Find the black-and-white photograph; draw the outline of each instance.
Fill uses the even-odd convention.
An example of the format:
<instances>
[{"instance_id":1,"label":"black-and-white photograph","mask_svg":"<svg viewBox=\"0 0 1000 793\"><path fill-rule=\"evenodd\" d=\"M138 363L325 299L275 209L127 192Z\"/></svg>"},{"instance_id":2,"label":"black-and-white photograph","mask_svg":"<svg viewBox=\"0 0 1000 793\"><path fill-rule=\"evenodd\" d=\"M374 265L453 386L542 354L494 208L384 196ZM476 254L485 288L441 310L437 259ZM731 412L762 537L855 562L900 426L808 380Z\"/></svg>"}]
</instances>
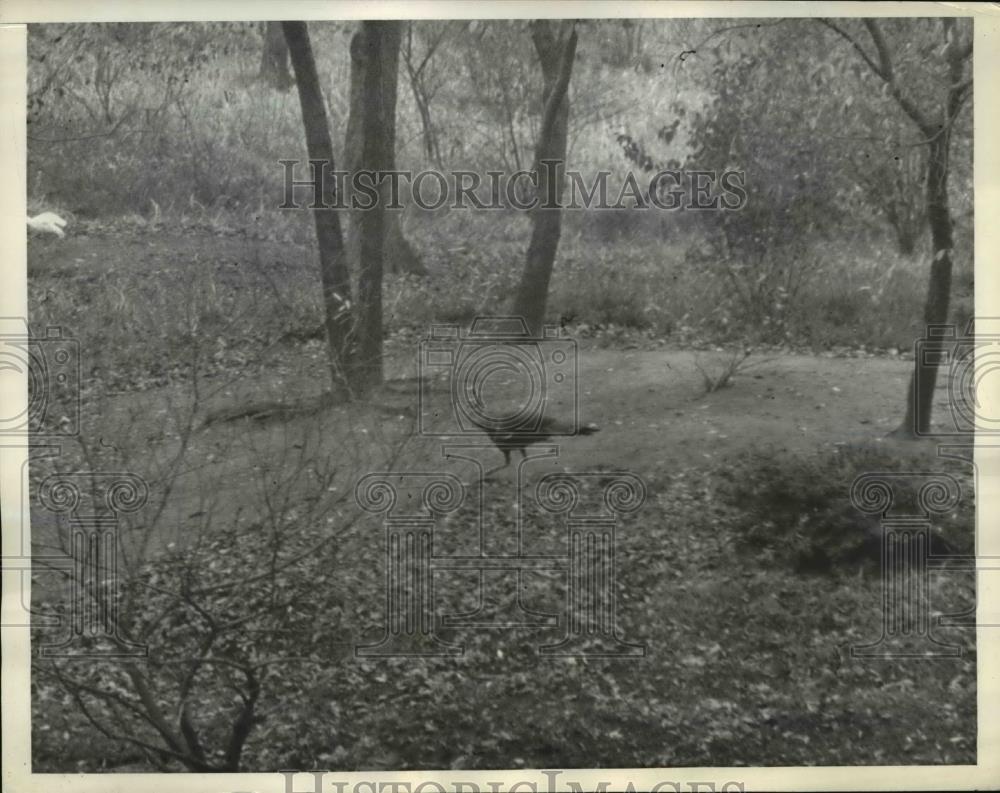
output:
<instances>
[{"instance_id":1,"label":"black-and-white photograph","mask_svg":"<svg viewBox=\"0 0 1000 793\"><path fill-rule=\"evenodd\" d=\"M27 403L3 411L0 439L23 509L4 491L4 627L30 636L30 692L23 707L31 774L272 773L285 790L334 790L338 773L433 772L545 772L553 789L573 789L576 769L644 769L669 790L697 789L685 769L716 768L712 790L752 790L744 770L781 767L976 766L983 763L977 669L977 442L1000 426L984 395L1000 346L1000 322L975 306L973 63L980 50L971 10L927 6L920 16L760 16L671 17L643 15L571 18L550 2L533 18L364 18L289 20L29 22L23 34L26 226L26 314L2 317L1 366L27 383ZM504 789L452 773L464 792Z\"/></svg>"}]
</instances>

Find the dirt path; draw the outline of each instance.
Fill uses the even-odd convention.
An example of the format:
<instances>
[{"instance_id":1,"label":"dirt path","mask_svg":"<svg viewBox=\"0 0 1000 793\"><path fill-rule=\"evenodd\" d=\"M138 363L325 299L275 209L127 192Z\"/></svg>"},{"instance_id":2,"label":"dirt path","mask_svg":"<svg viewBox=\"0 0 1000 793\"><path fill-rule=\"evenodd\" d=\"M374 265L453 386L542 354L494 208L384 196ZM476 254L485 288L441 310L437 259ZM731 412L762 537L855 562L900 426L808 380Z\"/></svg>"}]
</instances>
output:
<instances>
[{"instance_id":1,"label":"dirt path","mask_svg":"<svg viewBox=\"0 0 1000 793\"><path fill-rule=\"evenodd\" d=\"M696 363L709 371L717 370L725 355L666 350L654 351L584 350L579 355L579 418L582 423L594 422L602 428L596 435L553 439L560 447L559 466L577 470L591 466L641 472L717 463L749 450L767 445L808 453L826 445L861 443L882 437L900 422L912 364L905 360L788 355L764 358L734 376L729 386L706 395ZM408 462L415 465L439 459L436 440L419 438L414 444L420 449ZM572 407L569 401L548 406L555 416L571 419Z\"/></svg>"},{"instance_id":2,"label":"dirt path","mask_svg":"<svg viewBox=\"0 0 1000 793\"><path fill-rule=\"evenodd\" d=\"M834 358L787 355L764 361L734 376L730 386L705 395L696 361L711 372L712 356L685 352L641 352L593 351L581 355L581 403L585 416L610 430L593 438L576 439L574 445L585 451L584 443L595 443L611 459L636 465L640 461L659 465L673 461L691 463L723 459L742 450L768 444L804 451L839 442L858 442L882 436L900 422L911 365L908 361L871 358Z\"/></svg>"}]
</instances>

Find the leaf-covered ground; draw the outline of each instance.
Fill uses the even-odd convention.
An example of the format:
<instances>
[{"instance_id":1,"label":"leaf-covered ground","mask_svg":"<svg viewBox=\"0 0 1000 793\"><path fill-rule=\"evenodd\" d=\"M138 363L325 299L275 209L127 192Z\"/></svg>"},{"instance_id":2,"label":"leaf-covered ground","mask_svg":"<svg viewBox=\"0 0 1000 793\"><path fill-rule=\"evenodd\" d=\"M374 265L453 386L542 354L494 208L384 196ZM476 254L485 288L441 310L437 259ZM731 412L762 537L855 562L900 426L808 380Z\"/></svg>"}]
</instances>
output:
<instances>
[{"instance_id":1,"label":"leaf-covered ground","mask_svg":"<svg viewBox=\"0 0 1000 793\"><path fill-rule=\"evenodd\" d=\"M385 621L383 529L379 517L346 515L335 540L288 572L313 592L291 622L311 629L289 639L289 660L271 674L244 757L244 770L302 769L580 767L973 763L976 756L976 655L972 629L938 626L935 635L963 649L961 658L857 659L848 648L878 639L882 629L881 584L873 565L862 561L821 575L800 575L773 549L747 547L735 530L744 508L726 499L720 485L744 453L767 444L776 455L808 455L881 436L899 422L910 363L859 349L814 355L781 351L754 355L727 388L705 395L698 368L720 367L727 355L707 347L697 354L640 334L607 334L587 327L580 338L580 418L601 425L598 435L561 440L558 460L526 469L531 477L560 470L635 473L646 485L646 503L617 525L616 620L622 639L646 647L641 658L541 657L536 648L559 640L561 629L447 628L440 637L465 648L462 657L358 659L352 649L379 640ZM303 269L284 245L260 245L257 266L247 267L233 241L210 235L160 241L135 234L120 239L95 235L33 250L32 323L64 325L82 341L85 429L155 465L179 448L178 406L190 400L191 382L185 373L196 350L205 412L255 400L305 398L323 390L323 351L309 333L317 308L294 300ZM148 538L151 555L165 554L204 510L199 494L211 482L219 514L253 510L258 491L293 452L340 455L343 463L335 487L348 489L411 431L414 408L405 388L379 395L389 409L330 407L319 433L315 414L211 425L190 438L169 499L176 535ZM493 476L483 487L481 513L475 498L435 527L436 553L466 552L480 517L493 555L509 554L520 518L527 543L541 554L565 548L565 527L517 498L511 469ZM33 751L36 771L98 770L147 760L96 733L55 687L36 677ZM493 574L489 582L495 608L563 614L566 578L557 571ZM445 470L474 485L470 467L441 458L441 440L413 436L398 454L395 470ZM929 587L934 614L962 612L974 603L974 578L967 572L934 572ZM437 616L475 610L478 581L467 572L442 572L435 577ZM417 334L398 329L389 341L387 375L402 382L415 371ZM200 703L205 723L226 713L226 695ZM211 574L241 575L236 555L219 559ZM338 526L300 525L302 544ZM486 447L483 461L498 464L501 454ZM934 449L918 452L932 465Z\"/></svg>"}]
</instances>

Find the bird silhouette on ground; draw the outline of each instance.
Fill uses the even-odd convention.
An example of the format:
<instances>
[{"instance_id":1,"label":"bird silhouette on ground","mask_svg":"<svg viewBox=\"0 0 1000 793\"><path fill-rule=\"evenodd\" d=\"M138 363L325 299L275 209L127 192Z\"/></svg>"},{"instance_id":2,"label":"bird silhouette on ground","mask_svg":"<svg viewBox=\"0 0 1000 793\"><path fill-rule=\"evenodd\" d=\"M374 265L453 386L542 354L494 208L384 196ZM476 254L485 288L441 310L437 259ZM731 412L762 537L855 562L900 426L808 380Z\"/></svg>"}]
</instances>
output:
<instances>
[{"instance_id":1,"label":"bird silhouette on ground","mask_svg":"<svg viewBox=\"0 0 1000 793\"><path fill-rule=\"evenodd\" d=\"M523 458L527 457L527 446L548 441L554 436L593 435L601 429L595 424L589 423L578 427L568 422L549 416L543 416L537 421L526 421L520 427L510 428L485 421L470 419L474 425L483 431L504 455L504 465L491 469L488 474L510 466L510 456L512 451L519 450Z\"/></svg>"}]
</instances>

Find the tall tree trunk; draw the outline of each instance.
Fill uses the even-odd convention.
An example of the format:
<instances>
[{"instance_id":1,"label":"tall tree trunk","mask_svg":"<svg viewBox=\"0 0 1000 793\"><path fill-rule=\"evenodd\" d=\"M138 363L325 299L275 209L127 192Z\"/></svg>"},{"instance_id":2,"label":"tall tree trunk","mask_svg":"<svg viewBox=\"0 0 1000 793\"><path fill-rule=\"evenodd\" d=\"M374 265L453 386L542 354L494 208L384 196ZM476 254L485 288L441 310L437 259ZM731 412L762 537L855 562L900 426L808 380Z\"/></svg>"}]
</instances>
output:
<instances>
[{"instance_id":1,"label":"tall tree trunk","mask_svg":"<svg viewBox=\"0 0 1000 793\"><path fill-rule=\"evenodd\" d=\"M363 162L363 118L367 108L367 101L365 93L367 60L361 40L362 30L352 36L348 123L345 135L344 156L346 170L350 173L360 169L371 169ZM399 210L392 210L384 216L385 240L383 258L383 267L386 272L412 274L422 276L427 274L418 254L402 233ZM348 258L356 270L361 255L360 246L361 219L365 211L353 209L350 214L347 238ZM383 92L387 95L397 96L398 46L397 41L392 68L382 68ZM392 147L390 169L395 169L394 140ZM348 184L346 194L347 203L351 200L352 192Z\"/></svg>"},{"instance_id":2,"label":"tall tree trunk","mask_svg":"<svg viewBox=\"0 0 1000 793\"><path fill-rule=\"evenodd\" d=\"M563 192L563 173L566 159L569 104L567 93L575 55L577 36L573 22L563 23L557 37L550 22L544 19L533 23L532 38L542 68L544 83L542 121L536 146L534 168L537 175L537 204L532 210L532 231L523 272L514 303L514 314L522 317L533 335L540 336L543 332L548 290L561 232L561 210L559 206Z\"/></svg>"},{"instance_id":3,"label":"tall tree trunk","mask_svg":"<svg viewBox=\"0 0 1000 793\"><path fill-rule=\"evenodd\" d=\"M930 145L928 160L928 178L926 198L927 216L931 233L933 257L924 312L924 322L928 330L934 325L942 325L948 322L952 271L953 225L948 198L949 153L951 125L944 127ZM905 435L929 434L938 370L937 359L924 360L918 354L915 358L914 372L909 385L905 419L898 430Z\"/></svg>"},{"instance_id":4,"label":"tall tree trunk","mask_svg":"<svg viewBox=\"0 0 1000 793\"><path fill-rule=\"evenodd\" d=\"M885 85L887 92L918 129L928 145L926 199L926 217L931 231L933 256L923 319L927 326L945 324L948 319L952 270L953 224L948 203L948 183L951 131L972 89L972 77L967 68L971 61L973 42L971 36L963 40L952 17L940 17L944 42L943 56L948 72L947 86L939 107L930 110L918 104L896 78L892 53L876 18L864 18L862 23L868 34L875 52L871 55L860 41L833 19L817 18L818 22L834 31L851 45L867 66ZM918 354L908 389L905 418L891 435L912 436L929 432L939 362L937 357L922 360Z\"/></svg>"},{"instance_id":5,"label":"tall tree trunk","mask_svg":"<svg viewBox=\"0 0 1000 793\"><path fill-rule=\"evenodd\" d=\"M348 378L351 334L351 286L338 210L317 208L313 212L318 245L329 359L334 391L350 391ZM309 159L332 171L334 167L333 150L324 101L306 24L302 22L282 22L282 26L293 65L301 105ZM335 183L331 176L323 180L323 203L330 207L335 204Z\"/></svg>"},{"instance_id":6,"label":"tall tree trunk","mask_svg":"<svg viewBox=\"0 0 1000 793\"><path fill-rule=\"evenodd\" d=\"M363 75L361 97L360 115L360 154L358 166L366 171L381 172L394 170L395 123L399 45L401 40L401 23L397 21L365 22L351 43L352 71L356 66ZM391 199L389 183L387 179L379 188L380 198L371 209L356 210L359 242L359 290L358 347L354 381L364 390L381 383L383 378L382 344L383 340L382 287L384 257L387 251L387 236L389 216L386 206Z\"/></svg>"},{"instance_id":7,"label":"tall tree trunk","mask_svg":"<svg viewBox=\"0 0 1000 793\"><path fill-rule=\"evenodd\" d=\"M265 83L283 92L288 90L292 84L292 78L289 68L289 49L280 22L265 22L264 37L260 70L259 74Z\"/></svg>"},{"instance_id":8,"label":"tall tree trunk","mask_svg":"<svg viewBox=\"0 0 1000 793\"><path fill-rule=\"evenodd\" d=\"M948 189L951 138L954 124L971 89L972 77L967 75L966 64L971 63L972 39L963 42L958 35L954 19L942 18L949 85L937 125L925 118L919 126L929 141L926 194L926 216L931 232L933 256L923 319L929 332L931 326L948 323L952 277L953 235L954 226L950 211ZM915 356L914 371L909 385L905 419L895 433L907 435L929 434L940 358L935 356L928 361ZM869 29L878 30L873 21L868 20Z\"/></svg>"}]
</instances>

